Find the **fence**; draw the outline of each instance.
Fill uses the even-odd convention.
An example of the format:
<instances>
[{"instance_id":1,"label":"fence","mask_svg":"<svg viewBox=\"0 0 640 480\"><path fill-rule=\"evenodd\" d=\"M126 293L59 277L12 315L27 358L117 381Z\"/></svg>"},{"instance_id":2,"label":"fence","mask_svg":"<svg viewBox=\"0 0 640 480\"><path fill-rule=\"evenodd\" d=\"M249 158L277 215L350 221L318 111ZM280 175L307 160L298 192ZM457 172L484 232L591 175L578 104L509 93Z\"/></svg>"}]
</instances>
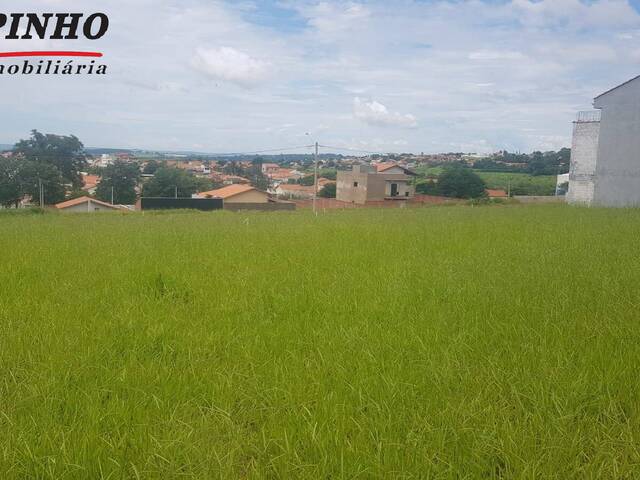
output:
<instances>
[{"instance_id":1,"label":"fence","mask_svg":"<svg viewBox=\"0 0 640 480\"><path fill-rule=\"evenodd\" d=\"M577 123L601 122L601 110L593 110L591 111L582 111L578 113L576 120Z\"/></svg>"}]
</instances>

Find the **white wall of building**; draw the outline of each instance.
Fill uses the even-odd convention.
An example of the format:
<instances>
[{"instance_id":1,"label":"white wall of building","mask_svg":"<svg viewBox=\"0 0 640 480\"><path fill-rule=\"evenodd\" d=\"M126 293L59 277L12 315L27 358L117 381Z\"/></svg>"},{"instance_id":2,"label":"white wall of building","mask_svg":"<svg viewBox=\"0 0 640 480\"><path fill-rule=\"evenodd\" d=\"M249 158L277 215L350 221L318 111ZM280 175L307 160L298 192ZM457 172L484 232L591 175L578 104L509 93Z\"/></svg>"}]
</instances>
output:
<instances>
[{"instance_id":1,"label":"white wall of building","mask_svg":"<svg viewBox=\"0 0 640 480\"><path fill-rule=\"evenodd\" d=\"M590 205L594 199L595 177L598 158L598 151L600 128L600 121L578 121L574 123L571 160L571 164L569 176L569 191L567 195L567 201L572 204L585 204Z\"/></svg>"}]
</instances>

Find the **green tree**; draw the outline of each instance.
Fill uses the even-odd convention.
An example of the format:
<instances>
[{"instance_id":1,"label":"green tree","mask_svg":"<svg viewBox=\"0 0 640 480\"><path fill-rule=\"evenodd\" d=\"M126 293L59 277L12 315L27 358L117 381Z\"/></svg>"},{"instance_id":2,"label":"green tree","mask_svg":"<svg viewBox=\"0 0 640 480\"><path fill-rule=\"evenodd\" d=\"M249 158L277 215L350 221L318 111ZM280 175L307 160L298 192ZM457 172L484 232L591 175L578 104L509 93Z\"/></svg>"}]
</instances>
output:
<instances>
[{"instance_id":1,"label":"green tree","mask_svg":"<svg viewBox=\"0 0 640 480\"><path fill-rule=\"evenodd\" d=\"M175 168L164 167L157 170L153 178L146 183L143 188L143 196L148 197L166 197L170 198L176 196L176 191L178 197L189 198L197 191L197 183L195 177L189 172Z\"/></svg>"},{"instance_id":2,"label":"green tree","mask_svg":"<svg viewBox=\"0 0 640 480\"><path fill-rule=\"evenodd\" d=\"M224 185L222 184L211 181L209 178L201 177L197 177L193 177L195 184L195 193L210 191L214 189L220 188Z\"/></svg>"},{"instance_id":3,"label":"green tree","mask_svg":"<svg viewBox=\"0 0 640 480\"><path fill-rule=\"evenodd\" d=\"M113 192L113 202L116 204L130 205L135 203L136 199L136 192L135 188L140 176L139 166L134 163L128 163L120 161L114 163L106 167L103 172L101 180L96 189L96 197L102 201L111 202Z\"/></svg>"},{"instance_id":4,"label":"green tree","mask_svg":"<svg viewBox=\"0 0 640 480\"><path fill-rule=\"evenodd\" d=\"M329 183L322 188L318 194L320 197L327 198L336 198L336 194L337 188L336 183Z\"/></svg>"},{"instance_id":5,"label":"green tree","mask_svg":"<svg viewBox=\"0 0 640 480\"><path fill-rule=\"evenodd\" d=\"M449 197L470 199L475 198L480 198L486 195L485 191L486 187L485 182L474 172L469 168L458 166L450 166L445 168L438 178L438 191L441 195Z\"/></svg>"},{"instance_id":6,"label":"green tree","mask_svg":"<svg viewBox=\"0 0 640 480\"><path fill-rule=\"evenodd\" d=\"M416 184L416 193L426 195L439 195L438 183L428 180L426 181L421 181Z\"/></svg>"},{"instance_id":7,"label":"green tree","mask_svg":"<svg viewBox=\"0 0 640 480\"><path fill-rule=\"evenodd\" d=\"M143 169L143 174L153 175L161 166L161 165L158 161L154 160L149 160L146 164Z\"/></svg>"},{"instance_id":8,"label":"green tree","mask_svg":"<svg viewBox=\"0 0 640 480\"><path fill-rule=\"evenodd\" d=\"M298 184L305 186L313 186L314 184L315 179L314 175L307 175L299 180Z\"/></svg>"},{"instance_id":9,"label":"green tree","mask_svg":"<svg viewBox=\"0 0 640 480\"><path fill-rule=\"evenodd\" d=\"M78 189L82 184L80 172L87 168L87 156L83 145L76 136L63 136L51 134L43 134L34 129L29 139L18 142L14 149L15 154L27 161L50 165L57 168L65 183L70 183Z\"/></svg>"},{"instance_id":10,"label":"green tree","mask_svg":"<svg viewBox=\"0 0 640 480\"><path fill-rule=\"evenodd\" d=\"M20 180L22 193L27 196L31 197L33 203L39 203L40 193L40 184L42 186L44 201L44 205L51 205L65 200L66 190L64 184L65 181L60 172L55 166L47 163L28 161L22 161L20 169Z\"/></svg>"},{"instance_id":11,"label":"green tree","mask_svg":"<svg viewBox=\"0 0 640 480\"><path fill-rule=\"evenodd\" d=\"M57 203L65 199L65 190L64 181L58 169L50 164L25 160L26 159L13 157L8 159L0 159L0 203L4 206L17 206L24 197L30 197L33 203L40 203L40 188L42 184L45 205Z\"/></svg>"},{"instance_id":12,"label":"green tree","mask_svg":"<svg viewBox=\"0 0 640 480\"><path fill-rule=\"evenodd\" d=\"M24 194L21 185L20 171L21 163L14 157L6 158L0 157L0 205L7 207L13 206L17 207Z\"/></svg>"}]
</instances>

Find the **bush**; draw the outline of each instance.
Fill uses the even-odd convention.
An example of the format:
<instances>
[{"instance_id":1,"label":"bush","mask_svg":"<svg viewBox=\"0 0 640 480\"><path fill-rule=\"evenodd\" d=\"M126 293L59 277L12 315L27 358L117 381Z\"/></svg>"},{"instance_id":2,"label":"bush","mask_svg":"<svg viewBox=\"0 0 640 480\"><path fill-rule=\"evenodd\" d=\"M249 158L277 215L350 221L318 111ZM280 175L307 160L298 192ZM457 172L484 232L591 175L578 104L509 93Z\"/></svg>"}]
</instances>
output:
<instances>
[{"instance_id":1,"label":"bush","mask_svg":"<svg viewBox=\"0 0 640 480\"><path fill-rule=\"evenodd\" d=\"M329 183L322 188L319 193L319 196L323 198L336 198L336 193L337 187L335 183Z\"/></svg>"},{"instance_id":2,"label":"bush","mask_svg":"<svg viewBox=\"0 0 640 480\"><path fill-rule=\"evenodd\" d=\"M446 168L438 178L438 190L439 194L448 197L470 199L486 197L486 184L478 175L469 168L458 166L451 166Z\"/></svg>"}]
</instances>

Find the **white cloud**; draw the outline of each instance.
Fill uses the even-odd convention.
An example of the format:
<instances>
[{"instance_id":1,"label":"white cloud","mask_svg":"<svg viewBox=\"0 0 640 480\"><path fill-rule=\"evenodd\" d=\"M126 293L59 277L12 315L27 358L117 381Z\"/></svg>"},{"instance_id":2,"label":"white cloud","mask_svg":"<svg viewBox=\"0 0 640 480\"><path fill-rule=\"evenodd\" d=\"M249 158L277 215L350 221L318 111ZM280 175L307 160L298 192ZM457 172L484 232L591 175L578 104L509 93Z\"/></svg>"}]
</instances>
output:
<instances>
[{"instance_id":1,"label":"white cloud","mask_svg":"<svg viewBox=\"0 0 640 480\"><path fill-rule=\"evenodd\" d=\"M467 57L471 60L498 60L502 61L517 60L523 60L527 57L520 52L514 51L486 50L472 51Z\"/></svg>"},{"instance_id":2,"label":"white cloud","mask_svg":"<svg viewBox=\"0 0 640 480\"><path fill-rule=\"evenodd\" d=\"M252 57L246 53L231 47L221 47L212 49L202 48L198 48L192 62L193 66L210 77L217 80L226 81L246 87L257 85L267 78L270 73L270 66L268 63Z\"/></svg>"},{"instance_id":3,"label":"white cloud","mask_svg":"<svg viewBox=\"0 0 640 480\"><path fill-rule=\"evenodd\" d=\"M282 0L258 2L253 0L102 0L99 7L110 15L110 31L100 41L8 42L0 37L0 51L54 49L101 50L110 69L107 78L3 77L0 143L12 143L36 127L44 131L76 134L88 145L158 149L197 147L211 152L248 151L307 143L305 132L311 132L324 144L386 151L513 150L530 151L564 143L570 135L575 111L590 108L592 97L636 75L640 51L633 43L640 38L640 17L628 0L428 0ZM21 11L42 11L42 4L76 8L79 0L19 0Z\"/></svg>"},{"instance_id":4,"label":"white cloud","mask_svg":"<svg viewBox=\"0 0 640 480\"><path fill-rule=\"evenodd\" d=\"M409 114L403 114L389 111L386 106L376 101L366 101L356 96L354 100L354 114L356 118L370 125L379 126L384 126L410 128L418 126L416 116Z\"/></svg>"}]
</instances>

